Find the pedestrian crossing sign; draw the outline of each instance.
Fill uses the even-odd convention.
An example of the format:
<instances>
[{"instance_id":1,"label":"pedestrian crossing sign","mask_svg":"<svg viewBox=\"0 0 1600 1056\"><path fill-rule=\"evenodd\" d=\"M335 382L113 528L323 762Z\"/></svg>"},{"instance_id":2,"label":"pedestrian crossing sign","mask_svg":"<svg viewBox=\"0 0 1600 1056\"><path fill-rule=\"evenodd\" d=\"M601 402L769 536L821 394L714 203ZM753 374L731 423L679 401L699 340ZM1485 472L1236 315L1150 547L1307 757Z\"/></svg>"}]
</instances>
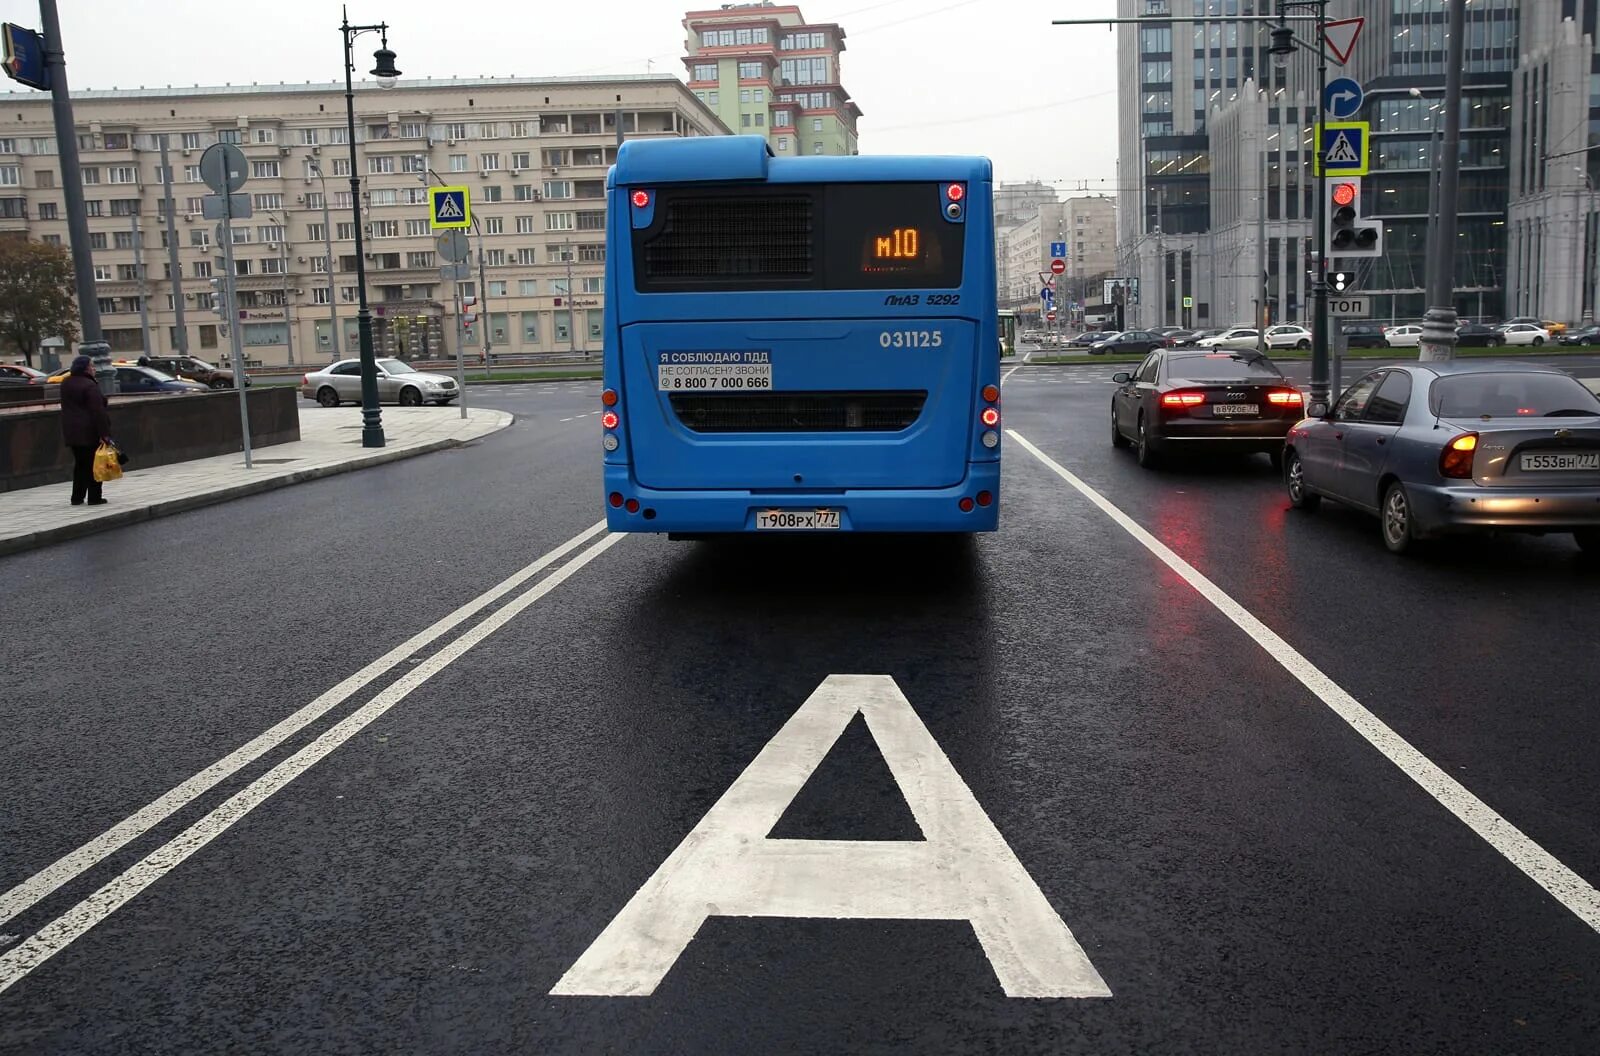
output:
<instances>
[{"instance_id":1,"label":"pedestrian crossing sign","mask_svg":"<svg viewBox=\"0 0 1600 1056\"><path fill-rule=\"evenodd\" d=\"M1370 124L1364 121L1332 122L1318 126L1316 139L1318 148L1314 156L1314 173L1318 176L1365 176L1369 172Z\"/></svg>"},{"instance_id":2,"label":"pedestrian crossing sign","mask_svg":"<svg viewBox=\"0 0 1600 1056\"><path fill-rule=\"evenodd\" d=\"M467 186L447 186L430 188L430 223L432 229L470 228L471 219L469 193Z\"/></svg>"}]
</instances>

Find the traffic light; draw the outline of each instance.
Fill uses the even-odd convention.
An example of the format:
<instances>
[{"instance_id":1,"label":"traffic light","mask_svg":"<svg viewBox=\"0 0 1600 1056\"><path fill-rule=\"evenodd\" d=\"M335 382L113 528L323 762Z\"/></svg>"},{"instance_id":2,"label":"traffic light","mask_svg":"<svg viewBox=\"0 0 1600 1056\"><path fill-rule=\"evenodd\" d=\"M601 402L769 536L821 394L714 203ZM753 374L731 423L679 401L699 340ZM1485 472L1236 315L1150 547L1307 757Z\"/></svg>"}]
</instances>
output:
<instances>
[{"instance_id":1,"label":"traffic light","mask_svg":"<svg viewBox=\"0 0 1600 1056\"><path fill-rule=\"evenodd\" d=\"M1381 221L1366 219L1361 214L1361 188L1358 180L1328 180L1327 191L1327 233L1328 253L1329 257L1377 257L1383 254L1383 225Z\"/></svg>"},{"instance_id":2,"label":"traffic light","mask_svg":"<svg viewBox=\"0 0 1600 1056\"><path fill-rule=\"evenodd\" d=\"M1343 292L1349 289L1353 285L1354 279L1354 274L1350 272L1335 272L1330 274L1329 281L1332 289L1336 292Z\"/></svg>"},{"instance_id":3,"label":"traffic light","mask_svg":"<svg viewBox=\"0 0 1600 1056\"><path fill-rule=\"evenodd\" d=\"M209 281L212 292L212 310L218 315L225 319L229 318L231 314L228 303L228 292L226 284L222 278L213 276Z\"/></svg>"}]
</instances>

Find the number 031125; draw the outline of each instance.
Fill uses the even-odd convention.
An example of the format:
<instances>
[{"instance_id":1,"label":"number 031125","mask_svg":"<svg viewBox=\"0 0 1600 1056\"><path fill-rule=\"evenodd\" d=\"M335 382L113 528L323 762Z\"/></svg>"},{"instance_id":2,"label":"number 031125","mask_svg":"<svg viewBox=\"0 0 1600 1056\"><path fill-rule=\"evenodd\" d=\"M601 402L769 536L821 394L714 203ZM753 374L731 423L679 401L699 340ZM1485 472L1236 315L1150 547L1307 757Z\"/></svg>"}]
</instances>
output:
<instances>
[{"instance_id":1,"label":"number 031125","mask_svg":"<svg viewBox=\"0 0 1600 1056\"><path fill-rule=\"evenodd\" d=\"M881 332L879 336L880 346L886 348L934 348L943 346L943 333L938 330L897 330Z\"/></svg>"}]
</instances>

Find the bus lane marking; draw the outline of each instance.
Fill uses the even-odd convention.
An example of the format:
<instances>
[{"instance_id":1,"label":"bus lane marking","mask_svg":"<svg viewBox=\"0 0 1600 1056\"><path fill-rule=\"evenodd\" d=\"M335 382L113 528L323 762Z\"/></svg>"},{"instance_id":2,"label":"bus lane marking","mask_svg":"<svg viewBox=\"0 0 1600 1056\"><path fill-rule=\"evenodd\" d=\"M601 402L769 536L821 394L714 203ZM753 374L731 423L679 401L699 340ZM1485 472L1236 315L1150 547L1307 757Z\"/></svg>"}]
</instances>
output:
<instances>
[{"instance_id":1,"label":"bus lane marking","mask_svg":"<svg viewBox=\"0 0 1600 1056\"><path fill-rule=\"evenodd\" d=\"M115 912L394 707L414 691L624 538L621 534L608 534L414 667L310 742L18 945L0 955L0 995ZM603 527L603 522L577 537L584 540ZM559 549L565 552L575 541ZM553 555L540 560L548 564Z\"/></svg>"},{"instance_id":2,"label":"bus lane marking","mask_svg":"<svg viewBox=\"0 0 1600 1056\"><path fill-rule=\"evenodd\" d=\"M1111 991L890 676L833 674L823 681L549 992L558 996L650 996L710 916L968 920L1007 997L1110 998ZM767 838L799 791L859 712L926 839L918 841L793 840Z\"/></svg>"},{"instance_id":3,"label":"bus lane marking","mask_svg":"<svg viewBox=\"0 0 1600 1056\"><path fill-rule=\"evenodd\" d=\"M1600 932L1600 890L1537 843L1429 759L1248 610L1090 485L1071 473L1014 430L1006 430L1010 437L1122 528L1231 621L1346 724L1492 848L1591 928Z\"/></svg>"}]
</instances>

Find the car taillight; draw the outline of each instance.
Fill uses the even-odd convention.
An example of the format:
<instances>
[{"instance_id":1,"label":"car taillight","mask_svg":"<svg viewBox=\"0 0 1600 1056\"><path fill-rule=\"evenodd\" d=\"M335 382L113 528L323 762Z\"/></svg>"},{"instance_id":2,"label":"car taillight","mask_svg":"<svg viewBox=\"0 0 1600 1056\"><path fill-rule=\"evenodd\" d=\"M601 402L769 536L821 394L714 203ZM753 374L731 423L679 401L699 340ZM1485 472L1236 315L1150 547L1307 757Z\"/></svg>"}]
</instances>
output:
<instances>
[{"instance_id":1,"label":"car taillight","mask_svg":"<svg viewBox=\"0 0 1600 1056\"><path fill-rule=\"evenodd\" d=\"M1442 476L1459 479L1472 479L1474 454L1478 441L1478 435L1474 433L1466 433L1452 439L1442 450L1439 462L1439 468Z\"/></svg>"},{"instance_id":2,"label":"car taillight","mask_svg":"<svg viewBox=\"0 0 1600 1056\"><path fill-rule=\"evenodd\" d=\"M309 373L302 375L302 386L309 385Z\"/></svg>"},{"instance_id":3,"label":"car taillight","mask_svg":"<svg viewBox=\"0 0 1600 1056\"><path fill-rule=\"evenodd\" d=\"M1202 404L1205 400L1204 394L1197 392L1172 392L1164 394L1161 398L1162 405L1168 407L1190 407Z\"/></svg>"},{"instance_id":4,"label":"car taillight","mask_svg":"<svg viewBox=\"0 0 1600 1056\"><path fill-rule=\"evenodd\" d=\"M1298 405L1303 403L1303 394L1297 390L1284 390L1280 391L1274 391L1268 394L1268 401L1273 404L1282 405Z\"/></svg>"}]
</instances>

